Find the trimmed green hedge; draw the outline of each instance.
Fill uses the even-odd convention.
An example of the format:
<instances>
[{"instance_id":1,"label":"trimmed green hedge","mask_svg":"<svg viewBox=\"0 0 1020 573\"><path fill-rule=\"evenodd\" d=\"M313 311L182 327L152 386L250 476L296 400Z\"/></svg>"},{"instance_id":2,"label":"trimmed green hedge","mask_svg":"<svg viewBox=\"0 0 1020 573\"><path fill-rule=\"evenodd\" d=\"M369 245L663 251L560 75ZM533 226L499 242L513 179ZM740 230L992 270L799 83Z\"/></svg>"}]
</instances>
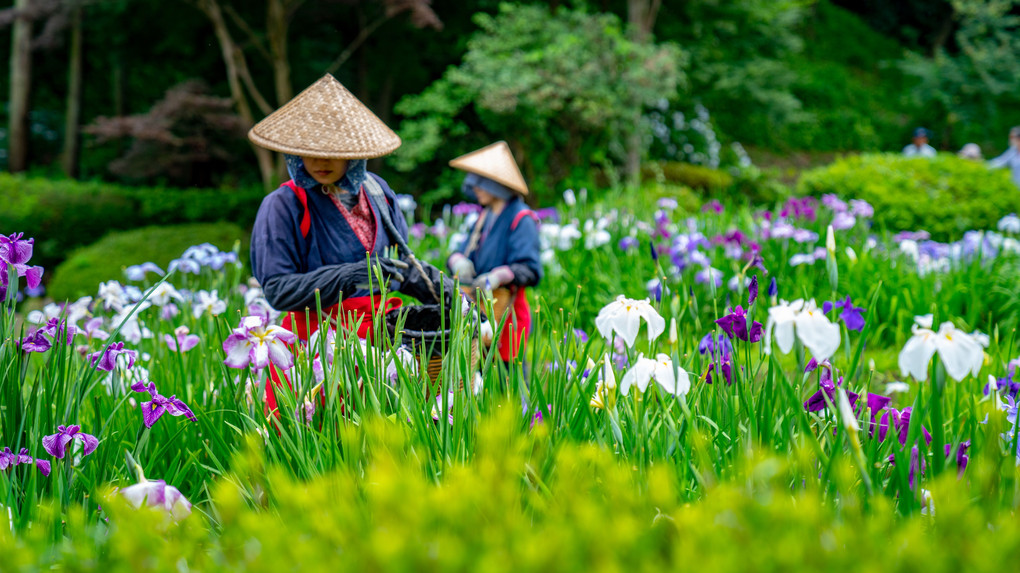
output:
<instances>
[{"instance_id":1,"label":"trimmed green hedge","mask_svg":"<svg viewBox=\"0 0 1020 573\"><path fill-rule=\"evenodd\" d=\"M32 262L49 268L63 260L72 249L94 242L110 231L137 228L152 225L171 225L184 223L226 221L250 228L264 194L260 189L189 190L185 189L128 187L99 182L82 182L0 174L0 233L24 232L26 236L35 238L35 250Z\"/></svg>"},{"instance_id":2,"label":"trimmed green hedge","mask_svg":"<svg viewBox=\"0 0 1020 573\"><path fill-rule=\"evenodd\" d=\"M240 258L247 263L249 246L249 233L237 225L230 223L206 223L163 227L156 226L110 233L94 244L75 250L66 261L57 266L48 287L49 296L58 301L73 300L80 296L95 294L100 283L110 280L125 280L123 268L145 262L153 262L165 270L170 261L180 257L188 247L208 242L225 251L233 250L235 243L240 243Z\"/></svg>"},{"instance_id":3,"label":"trimmed green hedge","mask_svg":"<svg viewBox=\"0 0 1020 573\"><path fill-rule=\"evenodd\" d=\"M891 232L925 230L938 240L958 239L968 229L994 229L999 219L1007 214L1020 212L1020 191L1012 182L1007 170L990 170L982 163L942 153L933 159L907 158L897 154L865 154L840 159L827 166L802 173L797 189L802 194L820 196L831 192L844 198L864 199L875 208L874 224Z\"/></svg>"}]
</instances>

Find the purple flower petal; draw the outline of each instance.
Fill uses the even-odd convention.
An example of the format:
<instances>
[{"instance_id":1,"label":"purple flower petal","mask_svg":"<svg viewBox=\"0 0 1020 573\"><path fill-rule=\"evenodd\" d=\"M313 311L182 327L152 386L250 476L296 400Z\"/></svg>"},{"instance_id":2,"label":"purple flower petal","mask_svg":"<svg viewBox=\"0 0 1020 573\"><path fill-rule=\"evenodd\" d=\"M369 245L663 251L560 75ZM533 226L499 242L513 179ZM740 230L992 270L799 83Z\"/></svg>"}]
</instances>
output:
<instances>
[{"instance_id":1,"label":"purple flower petal","mask_svg":"<svg viewBox=\"0 0 1020 573\"><path fill-rule=\"evenodd\" d=\"M51 465L49 461L36 459L35 464L37 468L44 477L48 477L51 473Z\"/></svg>"},{"instance_id":2,"label":"purple flower petal","mask_svg":"<svg viewBox=\"0 0 1020 573\"><path fill-rule=\"evenodd\" d=\"M52 456L58 459L63 459L67 445L72 441L72 437L61 431L56 434L42 437L42 442L44 449ZM63 426L58 427L62 430Z\"/></svg>"},{"instance_id":3,"label":"purple flower petal","mask_svg":"<svg viewBox=\"0 0 1020 573\"><path fill-rule=\"evenodd\" d=\"M166 410L162 405L157 405L155 400L151 401L143 402L140 405L143 416L143 424L150 429Z\"/></svg>"},{"instance_id":4,"label":"purple flower petal","mask_svg":"<svg viewBox=\"0 0 1020 573\"><path fill-rule=\"evenodd\" d=\"M748 287L749 293L748 303L749 307L754 304L754 302L758 296L758 282L757 275L754 275Z\"/></svg>"}]
</instances>

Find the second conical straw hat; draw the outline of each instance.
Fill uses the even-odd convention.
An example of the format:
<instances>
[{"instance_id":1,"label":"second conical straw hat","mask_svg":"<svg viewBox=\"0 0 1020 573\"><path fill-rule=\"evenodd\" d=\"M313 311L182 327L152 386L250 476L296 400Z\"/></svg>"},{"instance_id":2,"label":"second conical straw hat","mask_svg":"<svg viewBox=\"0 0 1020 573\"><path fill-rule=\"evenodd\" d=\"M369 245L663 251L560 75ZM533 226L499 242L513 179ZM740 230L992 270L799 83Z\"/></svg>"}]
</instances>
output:
<instances>
[{"instance_id":1,"label":"second conical straw hat","mask_svg":"<svg viewBox=\"0 0 1020 573\"><path fill-rule=\"evenodd\" d=\"M504 185L524 195L528 195L528 187L507 143L502 140L449 161L450 166L465 171L486 177Z\"/></svg>"},{"instance_id":2,"label":"second conical straw hat","mask_svg":"<svg viewBox=\"0 0 1020 573\"><path fill-rule=\"evenodd\" d=\"M397 149L401 143L400 138L338 81L330 73L326 75L258 123L249 131L248 136L252 142L264 148L305 157L356 159L367 159L383 156Z\"/></svg>"}]
</instances>

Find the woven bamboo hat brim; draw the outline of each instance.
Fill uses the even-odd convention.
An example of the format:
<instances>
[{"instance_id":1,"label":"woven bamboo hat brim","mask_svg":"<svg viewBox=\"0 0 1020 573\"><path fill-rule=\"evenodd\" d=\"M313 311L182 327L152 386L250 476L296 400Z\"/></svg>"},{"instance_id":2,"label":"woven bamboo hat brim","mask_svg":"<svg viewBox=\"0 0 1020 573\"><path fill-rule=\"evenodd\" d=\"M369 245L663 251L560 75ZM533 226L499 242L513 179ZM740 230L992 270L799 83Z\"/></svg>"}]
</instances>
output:
<instances>
[{"instance_id":1,"label":"woven bamboo hat brim","mask_svg":"<svg viewBox=\"0 0 1020 573\"><path fill-rule=\"evenodd\" d=\"M248 134L249 139L257 145L272 150L304 157L354 159L368 159L383 156L397 149L401 143L400 138L338 81L331 74L327 74L253 127Z\"/></svg>"},{"instance_id":2,"label":"woven bamboo hat brim","mask_svg":"<svg viewBox=\"0 0 1020 573\"><path fill-rule=\"evenodd\" d=\"M489 178L523 195L528 195L528 187L507 143L502 140L477 150L461 156L450 161L449 166Z\"/></svg>"}]
</instances>

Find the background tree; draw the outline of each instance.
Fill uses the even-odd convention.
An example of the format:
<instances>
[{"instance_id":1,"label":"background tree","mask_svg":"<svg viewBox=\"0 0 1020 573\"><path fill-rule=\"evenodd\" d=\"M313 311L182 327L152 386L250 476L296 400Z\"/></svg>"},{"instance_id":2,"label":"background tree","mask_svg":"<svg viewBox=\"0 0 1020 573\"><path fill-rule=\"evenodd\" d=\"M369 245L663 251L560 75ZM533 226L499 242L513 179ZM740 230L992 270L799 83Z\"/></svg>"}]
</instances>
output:
<instances>
[{"instance_id":1,"label":"background tree","mask_svg":"<svg viewBox=\"0 0 1020 573\"><path fill-rule=\"evenodd\" d=\"M912 51L900 64L901 70L918 80L912 92L914 102L931 117L941 142L946 146L956 131L960 130L965 140L1004 140L1005 131L991 132L1000 125L1000 110L1020 104L1020 61L1016 58L1020 51L1020 16L1016 15L1017 0L952 0L951 5L959 25L954 37L957 51L953 52L939 47L931 59Z\"/></svg>"},{"instance_id":2,"label":"background tree","mask_svg":"<svg viewBox=\"0 0 1020 573\"><path fill-rule=\"evenodd\" d=\"M674 44L656 45L631 41L617 16L561 8L552 15L545 7L502 4L497 15L480 14L474 17L479 29L471 37L461 65L451 68L420 95L408 96L398 104L397 111L407 117L400 130L406 144L394 156L393 165L405 171L425 169L421 174L435 174L452 157L497 139L508 140L532 187L546 191L565 181L590 175L591 166L611 167L623 162L627 137L641 130L643 110L658 99L672 97L682 79L683 55Z\"/></svg>"}]
</instances>

